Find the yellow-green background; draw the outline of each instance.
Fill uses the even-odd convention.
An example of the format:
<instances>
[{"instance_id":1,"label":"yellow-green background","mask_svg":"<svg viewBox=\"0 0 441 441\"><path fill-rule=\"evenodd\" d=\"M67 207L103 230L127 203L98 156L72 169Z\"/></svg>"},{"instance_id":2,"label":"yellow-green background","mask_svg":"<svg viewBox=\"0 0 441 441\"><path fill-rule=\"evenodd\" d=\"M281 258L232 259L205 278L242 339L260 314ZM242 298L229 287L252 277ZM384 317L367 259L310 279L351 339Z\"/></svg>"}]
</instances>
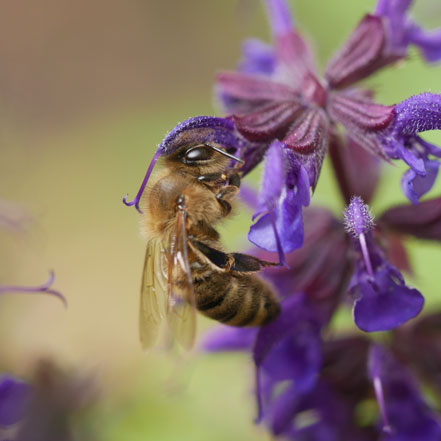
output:
<instances>
[{"instance_id":1,"label":"yellow-green background","mask_svg":"<svg viewBox=\"0 0 441 441\"><path fill-rule=\"evenodd\" d=\"M88 424L100 441L268 440L268 435L253 425L252 372L248 355L209 355L197 354L181 359L165 351L143 355L137 339L137 308L144 244L139 233L137 211L124 207L120 200L126 192L134 196L157 144L176 123L191 116L215 113L212 85L216 70L233 68L239 56L241 40L249 36L270 38L261 3L256 0L176 1L146 0L39 0L6 1L0 19L0 197L20 203L32 217L22 235L0 231L0 283L35 284L45 281L49 268L57 271L55 286L69 299L67 310L55 299L43 296L3 296L0 300L0 368L27 377L40 357L51 357L67 369L94 373L102 393ZM365 12L372 11L375 1L321 0L300 0L293 2L299 27L309 36L322 66ZM413 49L409 60L370 79L379 101L388 105L422 91L441 92L441 68L426 66ZM435 306L441 296L439 287L441 250L437 245L409 242L416 275L412 282L427 296L426 312ZM391 203L405 201L399 190L399 180L404 168L387 166L387 173L373 206L377 214ZM342 209L327 163L312 201L330 206L338 214ZM441 26L441 6L437 0L418 0L412 14L428 27ZM245 213L221 229L227 246L245 245L249 216ZM441 136L433 133L428 138L441 145ZM214 324L200 319L201 329ZM430 194L440 194L440 184Z\"/></svg>"}]
</instances>

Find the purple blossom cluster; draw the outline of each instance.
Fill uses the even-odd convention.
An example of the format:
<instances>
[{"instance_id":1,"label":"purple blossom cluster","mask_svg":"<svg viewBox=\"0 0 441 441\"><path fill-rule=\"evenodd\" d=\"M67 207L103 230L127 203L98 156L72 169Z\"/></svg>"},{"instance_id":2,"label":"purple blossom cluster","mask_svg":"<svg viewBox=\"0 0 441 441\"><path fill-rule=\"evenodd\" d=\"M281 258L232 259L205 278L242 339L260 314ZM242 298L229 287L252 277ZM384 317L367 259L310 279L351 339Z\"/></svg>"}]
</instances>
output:
<instances>
[{"instance_id":1,"label":"purple blossom cluster","mask_svg":"<svg viewBox=\"0 0 441 441\"><path fill-rule=\"evenodd\" d=\"M285 0L265 0L273 37L273 46L257 40L245 41L243 55L235 71L219 73L216 80L216 93L226 118L203 116L191 118L175 127L159 146L135 200L125 203L139 208L139 201L155 162L161 156L169 154L184 143L212 142L244 160L241 171L243 178L263 161L262 185L258 196L248 198L255 212L248 239L259 248L258 257L269 260L277 253L282 266L263 270L263 275L274 287L281 300L281 314L276 320L260 329L220 327L204 341L206 351L251 351L256 371L255 391L258 422L262 422L274 436L299 441L441 441L441 315L436 313L417 318L424 306L424 296L406 283L402 273L412 271L403 242L407 237L435 241L441 241L441 196L419 202L432 188L439 172L441 149L420 137L421 132L441 129L441 94L423 93L393 105L375 102L373 91L364 87L362 81L378 71L406 58L410 47L415 46L427 62L441 61L441 30L426 32L408 16L411 0L379 0L374 12L363 17L347 40L329 61L322 77L318 75L313 54L307 42L297 30ZM379 182L382 163L390 164L401 160L409 167L402 177L401 188L410 203L392 207L374 217L369 207ZM334 216L326 207L310 206L311 195L317 184L324 159L328 154L346 208L341 218ZM358 330L352 334L339 335L330 326L337 310L352 304L353 318ZM371 334L378 331L389 331L385 334Z\"/></svg>"}]
</instances>

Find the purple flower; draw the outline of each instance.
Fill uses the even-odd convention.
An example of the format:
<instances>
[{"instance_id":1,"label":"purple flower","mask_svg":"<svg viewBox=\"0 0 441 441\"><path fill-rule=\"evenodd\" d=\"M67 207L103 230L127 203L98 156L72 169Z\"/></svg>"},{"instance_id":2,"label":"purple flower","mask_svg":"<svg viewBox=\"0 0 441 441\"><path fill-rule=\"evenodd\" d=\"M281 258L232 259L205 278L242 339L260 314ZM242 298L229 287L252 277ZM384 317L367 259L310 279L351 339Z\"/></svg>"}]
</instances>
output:
<instances>
[{"instance_id":1,"label":"purple flower","mask_svg":"<svg viewBox=\"0 0 441 441\"><path fill-rule=\"evenodd\" d=\"M359 197L354 197L345 212L345 224L348 231L353 235L359 256L356 261L356 270L351 283L351 293L355 296L354 311L354 320L359 328L367 332L391 330L419 314L424 304L424 299L418 290L407 287L401 274L393 265L388 262L372 237L373 219L368 208Z\"/></svg>"},{"instance_id":2,"label":"purple flower","mask_svg":"<svg viewBox=\"0 0 441 441\"><path fill-rule=\"evenodd\" d=\"M421 94L394 106L386 106L373 102L373 92L352 86L379 69L404 57L409 44L416 44L427 54L430 61L441 59L441 32L428 36L407 18L408 0L380 0L375 15L365 16L344 45L329 62L324 74L326 81L321 81L316 74L312 55L307 44L295 28L284 0L267 0L266 4L273 34L274 46L272 51L266 44L253 40L245 44L243 58L236 72L223 72L218 75L216 89L225 112L232 116L236 128L244 137L256 144L247 146L242 152L247 171L255 166L264 157L263 153L276 138L281 141L279 149L284 149L285 175L291 178L285 183L286 194L292 193L297 196L280 200L272 214L260 219L250 232L249 240L265 250L290 252L301 246L302 231L301 208L308 203L299 203L300 198L306 200L305 187L315 188L328 146L336 143L330 128L340 123L346 130L347 142L360 146L379 158L408 160L409 156L415 156L411 169L403 178L403 191L413 203L431 188L438 172L439 163L428 157L441 155L440 151L416 136L424 130L441 128L439 104L440 95ZM268 176L278 167L268 164L262 186L266 189ZM273 161L274 153L264 156L267 163ZM276 181L279 196L285 193L280 191L282 182Z\"/></svg>"},{"instance_id":3,"label":"purple flower","mask_svg":"<svg viewBox=\"0 0 441 441\"><path fill-rule=\"evenodd\" d=\"M388 43L384 50L385 55L401 57L406 55L408 46L413 45L417 46L426 60L430 62L439 61L441 58L441 29L429 32L426 32L405 15L412 2L411 0L379 0L375 12L376 15L383 18L383 22L385 26L388 39Z\"/></svg>"},{"instance_id":4,"label":"purple flower","mask_svg":"<svg viewBox=\"0 0 441 441\"><path fill-rule=\"evenodd\" d=\"M386 154L392 159L402 159L411 168L403 175L402 184L402 189L407 198L414 204L418 203L419 198L429 191L433 185L438 174L439 162L431 158L441 158L441 149L423 140L417 134L428 130L441 129L441 96L427 93L414 96L396 105L395 110L396 117L388 129L381 135L385 148Z\"/></svg>"},{"instance_id":5,"label":"purple flower","mask_svg":"<svg viewBox=\"0 0 441 441\"><path fill-rule=\"evenodd\" d=\"M301 165L290 167L289 165L292 158L280 141L273 141L266 154L265 167L262 180L262 189L259 196L259 207L253 218L259 217L256 223L252 225L248 237L251 242L267 251L278 252L281 263L285 263L285 254L303 246L302 207L309 205L310 200L309 189L309 180L307 170ZM290 182L296 182L295 187L290 186Z\"/></svg>"},{"instance_id":6,"label":"purple flower","mask_svg":"<svg viewBox=\"0 0 441 441\"><path fill-rule=\"evenodd\" d=\"M3 375L0 378L0 427L13 425L22 419L29 400L31 389L28 384L9 375Z\"/></svg>"},{"instance_id":7,"label":"purple flower","mask_svg":"<svg viewBox=\"0 0 441 441\"><path fill-rule=\"evenodd\" d=\"M382 415L384 432L381 439L385 441L439 441L441 437L441 420L432 412L424 401L417 385L409 372L395 360L393 356L382 346L376 344L371 347L369 358L369 374L373 383Z\"/></svg>"}]
</instances>

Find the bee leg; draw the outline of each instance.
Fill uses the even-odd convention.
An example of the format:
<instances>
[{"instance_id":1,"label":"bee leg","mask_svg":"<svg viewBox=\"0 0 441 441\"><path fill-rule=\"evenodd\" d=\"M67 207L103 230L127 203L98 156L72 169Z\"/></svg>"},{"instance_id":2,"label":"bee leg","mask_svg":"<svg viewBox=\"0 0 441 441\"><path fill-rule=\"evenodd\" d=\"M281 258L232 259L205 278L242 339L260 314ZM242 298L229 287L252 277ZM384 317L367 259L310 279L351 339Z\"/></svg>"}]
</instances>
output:
<instances>
[{"instance_id":1,"label":"bee leg","mask_svg":"<svg viewBox=\"0 0 441 441\"><path fill-rule=\"evenodd\" d=\"M231 211L232 207L229 201L231 199L235 197L239 190L237 186L229 185L224 187L216 194L216 197L220 205L222 206L224 211L224 215L228 215Z\"/></svg>"},{"instance_id":2,"label":"bee leg","mask_svg":"<svg viewBox=\"0 0 441 441\"><path fill-rule=\"evenodd\" d=\"M190 235L188 238L192 245L215 265L220 268L226 271L251 272L259 272L262 268L270 266L278 266L280 263L276 263L264 261L252 256L240 253L234 253L228 254L211 247L205 243L195 240L194 236Z\"/></svg>"},{"instance_id":3,"label":"bee leg","mask_svg":"<svg viewBox=\"0 0 441 441\"><path fill-rule=\"evenodd\" d=\"M238 188L240 187L241 181L240 175L237 173L233 173L229 178L228 183L230 186L234 186Z\"/></svg>"},{"instance_id":4,"label":"bee leg","mask_svg":"<svg viewBox=\"0 0 441 441\"><path fill-rule=\"evenodd\" d=\"M222 182L226 180L227 176L223 173L209 173L211 174L202 175L197 178L198 181L204 183Z\"/></svg>"}]
</instances>

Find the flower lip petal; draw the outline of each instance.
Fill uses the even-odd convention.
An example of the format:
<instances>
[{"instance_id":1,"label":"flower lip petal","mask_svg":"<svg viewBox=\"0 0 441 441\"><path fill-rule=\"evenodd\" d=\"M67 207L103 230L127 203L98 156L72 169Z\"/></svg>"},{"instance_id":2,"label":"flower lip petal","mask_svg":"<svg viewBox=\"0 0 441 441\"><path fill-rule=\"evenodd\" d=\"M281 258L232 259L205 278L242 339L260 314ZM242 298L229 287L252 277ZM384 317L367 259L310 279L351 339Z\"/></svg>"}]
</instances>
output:
<instances>
[{"instance_id":1,"label":"flower lip petal","mask_svg":"<svg viewBox=\"0 0 441 441\"><path fill-rule=\"evenodd\" d=\"M396 274L398 271L389 264L380 269L376 270L375 278L374 282L368 279L359 282L357 287L358 297L355 302L353 313L355 322L359 328L366 332L387 331L395 328L399 326L418 315L422 309L424 303L424 299L420 292L415 289L407 287L403 282L395 280Z\"/></svg>"},{"instance_id":2,"label":"flower lip petal","mask_svg":"<svg viewBox=\"0 0 441 441\"><path fill-rule=\"evenodd\" d=\"M417 174L413 169L410 169L404 173L401 182L402 191L412 204L418 204L421 197L431 190L436 180L440 165L439 161L427 160L425 163L425 167L426 175Z\"/></svg>"},{"instance_id":3,"label":"flower lip petal","mask_svg":"<svg viewBox=\"0 0 441 441\"><path fill-rule=\"evenodd\" d=\"M238 71L250 74L258 74L271 75L274 71L276 62L274 50L271 46L257 39L249 39L244 42L242 46L242 51L243 57L237 68Z\"/></svg>"}]
</instances>

